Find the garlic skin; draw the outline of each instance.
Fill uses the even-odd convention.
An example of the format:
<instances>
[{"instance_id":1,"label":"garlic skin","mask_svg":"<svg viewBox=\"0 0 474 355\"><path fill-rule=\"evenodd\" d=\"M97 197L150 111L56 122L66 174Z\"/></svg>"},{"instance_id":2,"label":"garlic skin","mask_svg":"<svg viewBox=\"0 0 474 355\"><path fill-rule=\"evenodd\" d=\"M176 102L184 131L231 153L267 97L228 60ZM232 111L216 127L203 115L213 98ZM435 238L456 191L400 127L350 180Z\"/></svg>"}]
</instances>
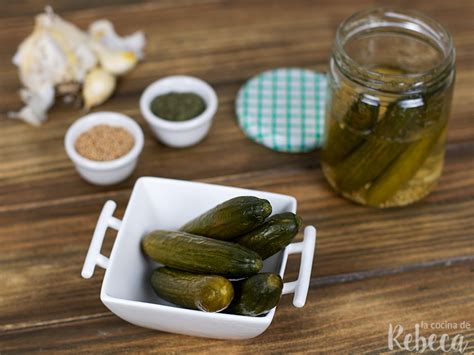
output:
<instances>
[{"instance_id":1,"label":"garlic skin","mask_svg":"<svg viewBox=\"0 0 474 355\"><path fill-rule=\"evenodd\" d=\"M8 112L7 117L13 119L19 119L24 121L29 124L38 127L47 119L46 113L50 107L54 104L55 89L52 85L45 85L37 91L33 91L26 89L21 89L20 94L21 98L25 105L19 112Z\"/></svg>"},{"instance_id":2,"label":"garlic skin","mask_svg":"<svg viewBox=\"0 0 474 355\"><path fill-rule=\"evenodd\" d=\"M115 76L104 70L100 68L95 68L87 74L84 82L82 94L83 96L85 109L88 110L93 107L99 105L107 100L111 96L115 89L116 85L116 80Z\"/></svg>"}]
</instances>

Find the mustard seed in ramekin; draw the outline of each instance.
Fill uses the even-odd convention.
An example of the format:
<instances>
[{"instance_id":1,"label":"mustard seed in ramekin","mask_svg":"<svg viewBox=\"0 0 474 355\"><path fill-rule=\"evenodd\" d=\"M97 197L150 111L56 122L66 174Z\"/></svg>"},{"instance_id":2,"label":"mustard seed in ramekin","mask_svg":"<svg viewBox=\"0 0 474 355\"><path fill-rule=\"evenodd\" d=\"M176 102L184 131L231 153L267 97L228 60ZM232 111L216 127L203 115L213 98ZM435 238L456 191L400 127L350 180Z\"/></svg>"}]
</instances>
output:
<instances>
[{"instance_id":1,"label":"mustard seed in ramekin","mask_svg":"<svg viewBox=\"0 0 474 355\"><path fill-rule=\"evenodd\" d=\"M127 154L131 150L134 145L134 138L127 130L121 127L117 127L104 124L99 124L80 134L75 143L75 149L80 155L88 159L96 161L110 161L121 157Z\"/></svg>"}]
</instances>

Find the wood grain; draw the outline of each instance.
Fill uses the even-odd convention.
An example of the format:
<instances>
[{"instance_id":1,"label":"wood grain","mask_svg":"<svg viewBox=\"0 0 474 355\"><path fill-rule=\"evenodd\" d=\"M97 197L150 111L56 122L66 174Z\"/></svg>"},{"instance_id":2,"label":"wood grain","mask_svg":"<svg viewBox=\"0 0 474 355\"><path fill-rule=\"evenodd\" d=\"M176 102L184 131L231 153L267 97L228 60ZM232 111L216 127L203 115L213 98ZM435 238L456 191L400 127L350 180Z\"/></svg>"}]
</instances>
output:
<instances>
[{"instance_id":1,"label":"wood grain","mask_svg":"<svg viewBox=\"0 0 474 355\"><path fill-rule=\"evenodd\" d=\"M474 245L472 237L466 230L474 230L474 222L471 212L474 208L473 195L466 195L465 191L473 188L474 180L468 170L456 169L452 171L464 171L466 174L445 175L437 191L424 201L404 209L381 211L364 208L355 208L351 203L335 197L325 184L318 167L305 171L297 169L284 172L272 171L273 179L268 179L268 171L204 181L290 194L296 196L299 202L298 210L307 224L315 224L319 230L318 248L313 272L315 276L324 276L417 263L439 259L447 259L462 255L474 255ZM92 313L102 308L97 297L102 277L102 272L91 280L81 282L79 275L87 248L102 204L108 199L117 200L119 207L117 216L122 217L130 192L124 190L56 200L55 204L47 203L31 203L22 209L14 208L0 212L0 235L4 235L4 243L0 245L0 263L4 264L0 278L2 283L7 286L3 294L4 302L0 304L0 324L11 324L20 319L40 322L70 315L78 316L86 310ZM29 294L20 295L27 284L33 294L42 295L41 306L39 310L34 303L28 303ZM296 277L297 262L291 262L288 269L288 280ZM52 289L44 288L48 280L55 280L62 288ZM19 309L14 305L22 299L25 306ZM112 232L107 241L109 247L113 240ZM35 270L41 270L37 277L31 277ZM54 227L49 219L54 215ZM24 270L16 278L17 270ZM470 184L459 186L459 181ZM82 299L92 300L85 304ZM398 223L402 217L405 223ZM30 260L37 260L33 266ZM444 216L437 219L431 216Z\"/></svg>"},{"instance_id":2,"label":"wood grain","mask_svg":"<svg viewBox=\"0 0 474 355\"><path fill-rule=\"evenodd\" d=\"M147 33L148 44L145 60L121 81L114 96L97 110L120 111L135 118L145 131L145 147L134 176L119 185L103 188L87 184L78 176L62 148L65 131L84 112L59 102L50 112L48 123L37 129L6 119L6 111L19 108L17 72L10 61L17 45L32 30L33 18L46 4L42 1L4 3L0 18L0 227L0 353L37 351L58 352L205 352L211 350L218 352L387 352L386 335L388 322L400 323L411 329L419 321L470 321L473 326L474 194L474 140L472 84L474 80L474 1L368 0L353 2L346 0L251 1L197 0L171 1L49 1L63 17L85 28L92 21L104 17L112 19L121 34L141 29ZM273 152L246 139L235 122L234 99L239 88L250 77L263 70L283 66L296 66L325 71L336 27L346 17L356 11L374 5L386 5L414 8L438 19L452 32L457 50L457 77L448 137L445 169L438 187L428 198L409 207L384 211L360 207L336 196L325 182L319 167L319 151L303 154L285 154ZM79 274L100 208L108 198L118 202L117 217L122 216L135 181L140 176L157 176L200 181L289 194L297 198L299 211L306 223L317 225L319 232L318 245L308 306L296 311L285 296L269 331L254 340L242 342L213 341L154 332L129 325L115 317L100 303L99 294L104 271L98 271L93 279L84 281ZM153 139L138 109L138 101L143 88L156 79L171 74L195 75L211 83L219 96L219 108L210 135L197 146L182 150L167 148ZM286 279L297 278L298 260L291 259ZM111 250L114 234L108 233L104 250ZM462 333L474 344L472 329Z\"/></svg>"},{"instance_id":3,"label":"wood grain","mask_svg":"<svg viewBox=\"0 0 474 355\"><path fill-rule=\"evenodd\" d=\"M305 309L296 309L291 304L291 297L285 296L277 310L273 323L265 335L245 341L224 341L181 336L142 329L128 324L112 315L88 316L83 319L64 319L58 324L46 324L0 335L0 342L5 353L20 351L28 352L40 349L47 352L87 353L100 351L113 353L117 351L136 352L154 352L173 353L177 352L214 353L258 353L323 352L328 353L365 352L378 353L387 351L387 336L389 324L401 324L409 333L414 333L414 326L422 321L429 324L444 321L459 324L474 317L474 307L472 275L474 264L470 263L447 268L423 270L411 273L403 273L382 278L376 278L311 289ZM474 332L472 328L463 330L422 330L421 335L461 334L470 345L466 351L474 351Z\"/></svg>"}]
</instances>

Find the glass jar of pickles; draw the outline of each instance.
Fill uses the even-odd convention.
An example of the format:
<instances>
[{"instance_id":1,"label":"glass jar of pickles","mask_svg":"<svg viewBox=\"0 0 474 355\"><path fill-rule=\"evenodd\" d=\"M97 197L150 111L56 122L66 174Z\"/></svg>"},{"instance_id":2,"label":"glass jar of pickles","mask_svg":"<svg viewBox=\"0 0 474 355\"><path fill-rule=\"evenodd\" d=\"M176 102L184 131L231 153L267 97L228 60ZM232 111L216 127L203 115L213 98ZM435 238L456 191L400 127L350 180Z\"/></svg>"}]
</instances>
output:
<instances>
[{"instance_id":1,"label":"glass jar of pickles","mask_svg":"<svg viewBox=\"0 0 474 355\"><path fill-rule=\"evenodd\" d=\"M451 36L439 23L418 13L380 8L355 14L343 22L338 28L330 64L326 118L325 142L322 153L322 167L325 176L334 189L347 198L361 204L379 207L402 206L421 199L432 190L440 176L443 165L446 127L450 109L455 72L455 55Z\"/></svg>"}]
</instances>

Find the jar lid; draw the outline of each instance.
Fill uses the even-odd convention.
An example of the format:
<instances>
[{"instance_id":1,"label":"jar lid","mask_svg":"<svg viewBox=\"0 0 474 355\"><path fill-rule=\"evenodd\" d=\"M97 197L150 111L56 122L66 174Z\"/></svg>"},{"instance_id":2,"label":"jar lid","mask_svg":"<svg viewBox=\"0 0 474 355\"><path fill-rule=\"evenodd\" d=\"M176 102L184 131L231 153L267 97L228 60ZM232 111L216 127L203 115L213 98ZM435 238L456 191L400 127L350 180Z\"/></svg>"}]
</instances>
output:
<instances>
[{"instance_id":1,"label":"jar lid","mask_svg":"<svg viewBox=\"0 0 474 355\"><path fill-rule=\"evenodd\" d=\"M236 102L236 109L239 126L248 138L273 150L284 152L307 152L321 146L324 132L324 105L326 93L326 75L301 68L279 68L272 70L266 71L248 80L239 91Z\"/></svg>"}]
</instances>

